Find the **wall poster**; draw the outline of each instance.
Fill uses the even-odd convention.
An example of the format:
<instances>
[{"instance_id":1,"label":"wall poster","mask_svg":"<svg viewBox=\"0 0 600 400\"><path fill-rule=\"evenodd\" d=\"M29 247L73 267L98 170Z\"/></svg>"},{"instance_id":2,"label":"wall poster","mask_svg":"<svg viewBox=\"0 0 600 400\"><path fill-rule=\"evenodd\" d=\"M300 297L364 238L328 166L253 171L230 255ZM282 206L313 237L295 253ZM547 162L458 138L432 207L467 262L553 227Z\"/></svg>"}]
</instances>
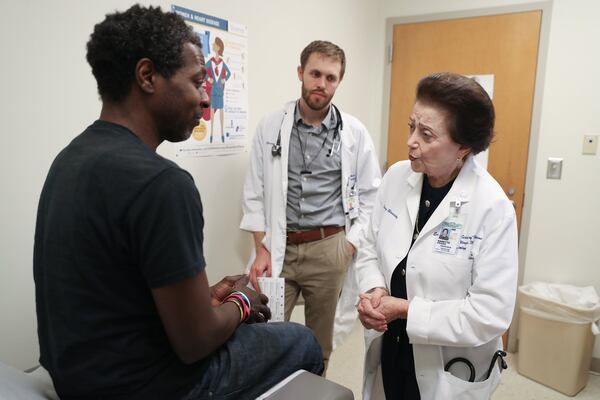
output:
<instances>
[{"instance_id":1,"label":"wall poster","mask_svg":"<svg viewBox=\"0 0 600 400\"><path fill-rule=\"evenodd\" d=\"M175 143L175 156L208 156L236 154L246 150L248 130L247 54L247 30L245 26L175 5L172 5L171 10L181 16L190 25L201 40L206 64L207 76L204 87L209 97L211 105L205 110L202 118L187 141Z\"/></svg>"}]
</instances>

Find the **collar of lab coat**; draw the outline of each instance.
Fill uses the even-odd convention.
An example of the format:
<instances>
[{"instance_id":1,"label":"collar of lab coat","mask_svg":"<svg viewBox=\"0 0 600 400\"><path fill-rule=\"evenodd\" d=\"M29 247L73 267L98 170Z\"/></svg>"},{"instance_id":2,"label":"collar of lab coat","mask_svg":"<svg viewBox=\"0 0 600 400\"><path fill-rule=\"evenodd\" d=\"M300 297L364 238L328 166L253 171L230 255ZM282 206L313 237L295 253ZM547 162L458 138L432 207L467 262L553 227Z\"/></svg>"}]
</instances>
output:
<instances>
[{"instance_id":1,"label":"collar of lab coat","mask_svg":"<svg viewBox=\"0 0 600 400\"><path fill-rule=\"evenodd\" d=\"M279 132L281 136L281 154L279 158L279 167L283 200L287 198L288 172L287 165L288 167L289 150L290 138L294 120L294 112L296 101L292 101L285 104L283 108L283 114Z\"/></svg>"},{"instance_id":2,"label":"collar of lab coat","mask_svg":"<svg viewBox=\"0 0 600 400\"><path fill-rule=\"evenodd\" d=\"M436 209L423 228L417 240L418 241L426 237L428 233L436 227L448 217L450 213L450 202L458 201L466 205L470 201L474 185L480 168L474 160L472 155L468 155L466 160L449 192ZM412 226L414 226L419 208L420 197L424 177L424 173L417 173L412 171L407 180L411 188L407 198L406 203Z\"/></svg>"}]
</instances>

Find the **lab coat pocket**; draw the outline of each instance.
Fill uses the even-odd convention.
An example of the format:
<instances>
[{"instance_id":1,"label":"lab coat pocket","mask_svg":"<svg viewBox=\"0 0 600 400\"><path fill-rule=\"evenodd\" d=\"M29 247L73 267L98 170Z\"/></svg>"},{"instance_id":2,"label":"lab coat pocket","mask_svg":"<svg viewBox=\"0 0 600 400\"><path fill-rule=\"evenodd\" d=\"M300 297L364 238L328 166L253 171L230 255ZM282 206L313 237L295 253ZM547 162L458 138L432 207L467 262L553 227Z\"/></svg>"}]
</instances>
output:
<instances>
[{"instance_id":1,"label":"lab coat pocket","mask_svg":"<svg viewBox=\"0 0 600 400\"><path fill-rule=\"evenodd\" d=\"M475 382L466 381L445 371L440 371L440 383L438 392L435 398L440 399L467 400L489 400L493 392L499 383L500 377L500 373L498 368L494 368L489 378L483 381Z\"/></svg>"},{"instance_id":2,"label":"lab coat pocket","mask_svg":"<svg viewBox=\"0 0 600 400\"><path fill-rule=\"evenodd\" d=\"M428 279L425 283L428 287L429 298L434 299L437 301L459 299L465 297L472 283L472 269L473 261L468 259L458 257L449 255L439 255L431 266L434 270L427 274Z\"/></svg>"}]
</instances>

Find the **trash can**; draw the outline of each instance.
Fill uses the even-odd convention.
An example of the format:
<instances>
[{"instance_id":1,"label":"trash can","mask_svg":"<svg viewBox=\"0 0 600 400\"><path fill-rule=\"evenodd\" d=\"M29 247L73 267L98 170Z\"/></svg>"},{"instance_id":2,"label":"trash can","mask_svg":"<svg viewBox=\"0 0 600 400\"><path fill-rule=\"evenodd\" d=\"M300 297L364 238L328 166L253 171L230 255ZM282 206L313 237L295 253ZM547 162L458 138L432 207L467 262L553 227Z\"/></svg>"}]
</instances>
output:
<instances>
[{"instance_id":1,"label":"trash can","mask_svg":"<svg viewBox=\"0 0 600 400\"><path fill-rule=\"evenodd\" d=\"M517 369L520 374L572 397L585 387L588 381L595 336L600 333L600 329L596 323L600 318L600 299L593 286L579 287L569 285L536 282L519 287L518 297L519 311L520 309L518 335L519 341Z\"/></svg>"}]
</instances>

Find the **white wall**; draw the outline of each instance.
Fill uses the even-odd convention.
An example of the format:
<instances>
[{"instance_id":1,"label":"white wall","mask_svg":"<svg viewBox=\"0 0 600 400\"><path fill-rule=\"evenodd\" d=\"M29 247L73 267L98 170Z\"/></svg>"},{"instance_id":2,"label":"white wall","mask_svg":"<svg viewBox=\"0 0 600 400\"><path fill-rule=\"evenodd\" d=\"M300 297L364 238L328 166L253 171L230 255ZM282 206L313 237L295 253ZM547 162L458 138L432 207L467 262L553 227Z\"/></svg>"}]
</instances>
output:
<instances>
[{"instance_id":1,"label":"white wall","mask_svg":"<svg viewBox=\"0 0 600 400\"><path fill-rule=\"evenodd\" d=\"M2 195L0 211L0 336L0 360L20 368L28 367L37 363L38 352L32 267L33 238L38 197L49 166L57 152L99 115L100 105L91 71L85 60L85 45L95 24L103 19L105 13L128 8L134 1L105 0L96 2L74 0L42 1L23 0L3 3L0 15L0 46L2 50L0 106L2 125L1 131L0 184ZM296 74L300 50L313 39L328 39L338 44L347 52L348 64L345 78L336 95L336 103L343 109L360 117L369 128L378 130L379 114L373 107L365 77L379 75L366 61L379 55L370 44L373 37L369 28L375 25L376 13L369 2L357 0L305 0L301 2L269 0L212 2L181 0L175 4L248 25L249 35L249 125L252 131L262 115L284 102L299 97L300 89ZM201 193L205 209L205 250L210 281L214 281L226 274L239 273L247 261L251 244L249 235L238 230L241 213L241 191L248 155L244 154L226 157L175 159L179 164L191 172ZM172 144L164 144L158 149L161 154L174 159ZM159 5L168 10L172 2L166 0L140 3Z\"/></svg>"},{"instance_id":2,"label":"white wall","mask_svg":"<svg viewBox=\"0 0 600 400\"><path fill-rule=\"evenodd\" d=\"M530 209L524 209L524 216L529 225L526 236L520 238L522 255L523 284L537 280L585 286L593 285L600 294L600 247L596 234L600 226L600 211L595 208L600 205L600 156L581 155L583 134L600 134L600 49L597 45L600 32L597 16L600 12L600 4L593 0L554 0L552 6L546 68L541 101L540 131L532 133L535 158L529 160L528 172L533 181L528 183ZM379 24L390 18L463 11L519 4L536 3L532 1L466 0L449 2L441 0L401 1L383 0ZM564 157L562 180L545 179L547 157ZM600 358L600 340L596 340L593 357Z\"/></svg>"},{"instance_id":3,"label":"white wall","mask_svg":"<svg viewBox=\"0 0 600 400\"><path fill-rule=\"evenodd\" d=\"M35 364L38 356L32 271L33 236L37 201L48 167L58 151L97 117L100 107L93 78L85 61L85 45L94 25L109 11L126 9L133 1L105 0L101 2L64 0L54 2L24 0L17 2L4 2L0 16L0 48L3 52L0 67L0 104L2 149L0 153L0 185L2 192L0 216L0 360L22 369ZM600 49L595 44L600 36L600 26L596 20L600 7L594 0L554 0L539 130L530 164L531 206L525 213L529 226L523 257L524 282L538 280L595 286L600 292L599 246L593 236L600 225L600 214L594 208L600 201L600 156L581 156L581 142L583 133L600 133L600 102L597 98L600 66ZM295 71L301 49L312 39L322 38L334 41L346 50L348 61L346 76L336 96L336 103L343 109L358 116L371 131L377 148L384 156L387 105L384 86L385 56L385 26L387 18L460 11L527 3L531 1L475 0L422 0L418 1L398 0L305 0L301 2L269 0L210 2L183 0L175 4L245 24L249 27L249 80L250 128L254 127L263 114L300 93ZM180 165L193 173L205 206L205 251L210 281L241 270L249 254L250 242L248 235L239 231L241 189L247 161L247 153L228 157L176 159ZM564 157L563 180L545 180L545 159L550 156ZM172 145L164 144L158 149L162 155L173 157ZM150 2L168 9L171 1ZM600 341L596 342L594 357L600 357Z\"/></svg>"},{"instance_id":4,"label":"white wall","mask_svg":"<svg viewBox=\"0 0 600 400\"><path fill-rule=\"evenodd\" d=\"M582 155L582 135L587 134L600 135L600 49L596 44L600 35L600 28L597 17L600 12L600 3L592 0L556 0L553 6L540 133L532 200L531 221L525 264L525 283L538 280L586 286L592 284L600 294L600 246L597 233L600 226L600 212L596 208L600 203L600 156ZM545 178L547 157L563 157L563 180L549 180ZM593 355L600 359L600 338L597 338Z\"/></svg>"}]
</instances>

